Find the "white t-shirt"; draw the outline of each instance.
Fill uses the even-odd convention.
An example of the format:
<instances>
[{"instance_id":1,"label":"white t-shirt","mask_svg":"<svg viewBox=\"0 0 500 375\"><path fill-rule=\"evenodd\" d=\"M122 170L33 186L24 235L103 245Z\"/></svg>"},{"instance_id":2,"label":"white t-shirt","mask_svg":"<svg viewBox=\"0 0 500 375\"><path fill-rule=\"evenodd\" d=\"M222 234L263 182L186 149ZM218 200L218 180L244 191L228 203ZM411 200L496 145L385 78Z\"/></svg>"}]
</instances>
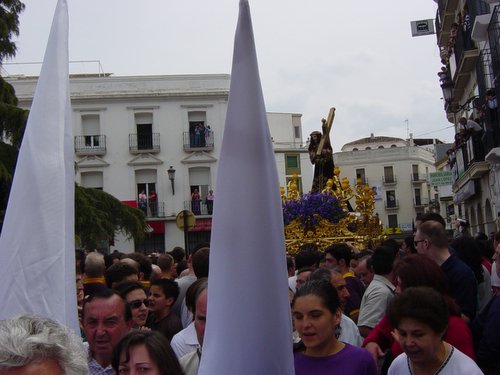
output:
<instances>
[{"instance_id":1,"label":"white t-shirt","mask_svg":"<svg viewBox=\"0 0 500 375\"><path fill-rule=\"evenodd\" d=\"M340 335L338 339L340 341L350 344L354 346L361 347L362 341L361 334L360 336L359 330L355 322L350 318L344 314L342 314L341 323L340 322L341 331Z\"/></svg>"},{"instance_id":2,"label":"white t-shirt","mask_svg":"<svg viewBox=\"0 0 500 375\"><path fill-rule=\"evenodd\" d=\"M452 346L451 347L451 351L441 368L435 373L441 375L483 375L483 373L473 360ZM403 352L393 361L388 371L388 375L413 375L410 369L407 355Z\"/></svg>"}]
</instances>

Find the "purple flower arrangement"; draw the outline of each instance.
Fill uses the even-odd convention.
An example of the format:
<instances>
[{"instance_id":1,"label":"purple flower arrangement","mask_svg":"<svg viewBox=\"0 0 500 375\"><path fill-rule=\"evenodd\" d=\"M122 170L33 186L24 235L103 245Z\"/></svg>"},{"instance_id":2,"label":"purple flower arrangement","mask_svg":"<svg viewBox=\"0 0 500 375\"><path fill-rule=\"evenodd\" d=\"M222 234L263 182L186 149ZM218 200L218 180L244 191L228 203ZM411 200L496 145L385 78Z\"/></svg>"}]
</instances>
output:
<instances>
[{"instance_id":1,"label":"purple flower arrangement","mask_svg":"<svg viewBox=\"0 0 500 375\"><path fill-rule=\"evenodd\" d=\"M311 228L317 225L322 218L327 220L332 223L336 223L341 219L346 216L346 214L342 207L340 200L332 195L317 193L315 194L305 194L298 200L291 200L283 204L283 210L284 224L287 225L295 219L299 219L304 228Z\"/></svg>"}]
</instances>

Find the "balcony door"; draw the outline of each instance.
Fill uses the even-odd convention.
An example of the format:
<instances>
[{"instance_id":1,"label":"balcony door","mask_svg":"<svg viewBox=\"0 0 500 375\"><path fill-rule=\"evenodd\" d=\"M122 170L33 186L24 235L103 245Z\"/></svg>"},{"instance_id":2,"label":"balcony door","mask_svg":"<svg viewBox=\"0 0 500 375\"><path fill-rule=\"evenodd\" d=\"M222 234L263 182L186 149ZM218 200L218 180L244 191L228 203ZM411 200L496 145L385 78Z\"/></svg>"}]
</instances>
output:
<instances>
[{"instance_id":1,"label":"balcony door","mask_svg":"<svg viewBox=\"0 0 500 375\"><path fill-rule=\"evenodd\" d=\"M151 113L135 113L135 118L137 134L137 150L148 150L153 149L153 127L152 129L153 121L153 117Z\"/></svg>"},{"instance_id":2,"label":"balcony door","mask_svg":"<svg viewBox=\"0 0 500 375\"><path fill-rule=\"evenodd\" d=\"M82 133L84 137L85 147L94 148L100 146L100 139L99 134L100 136L100 120L99 115L83 115L81 119L82 121Z\"/></svg>"}]
</instances>

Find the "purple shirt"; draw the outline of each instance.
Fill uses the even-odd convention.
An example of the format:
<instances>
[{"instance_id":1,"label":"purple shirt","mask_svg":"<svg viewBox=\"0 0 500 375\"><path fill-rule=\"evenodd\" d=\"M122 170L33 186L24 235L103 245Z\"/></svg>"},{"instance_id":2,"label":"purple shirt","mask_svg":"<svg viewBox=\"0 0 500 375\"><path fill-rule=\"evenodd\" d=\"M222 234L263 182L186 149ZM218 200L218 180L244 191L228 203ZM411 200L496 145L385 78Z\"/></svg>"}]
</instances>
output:
<instances>
[{"instance_id":1,"label":"purple shirt","mask_svg":"<svg viewBox=\"0 0 500 375\"><path fill-rule=\"evenodd\" d=\"M294 354L295 371L295 375L336 375L340 374L345 375L377 375L377 370L376 365L372 357L366 349L358 348L346 343L344 348L336 354L325 357L313 357L305 355L299 351Z\"/></svg>"}]
</instances>

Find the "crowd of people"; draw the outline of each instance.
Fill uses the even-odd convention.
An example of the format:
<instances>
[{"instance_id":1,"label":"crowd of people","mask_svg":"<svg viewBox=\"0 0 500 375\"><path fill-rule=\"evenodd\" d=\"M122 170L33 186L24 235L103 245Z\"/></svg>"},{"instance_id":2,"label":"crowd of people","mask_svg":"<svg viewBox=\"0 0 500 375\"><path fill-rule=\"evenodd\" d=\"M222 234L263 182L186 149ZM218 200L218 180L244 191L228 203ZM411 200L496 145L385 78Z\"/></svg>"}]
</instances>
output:
<instances>
[{"instance_id":1,"label":"crowd of people","mask_svg":"<svg viewBox=\"0 0 500 375\"><path fill-rule=\"evenodd\" d=\"M492 238L474 238L463 232L450 242L441 216L431 213L417 217L415 233L400 243L390 238L374 249L359 251L346 243L335 243L321 253L314 244L304 244L295 257L287 257L290 305L293 325L292 341L296 374L500 374L500 231ZM104 256L98 252L77 252L77 296L81 326L81 338L52 320L30 315L19 316L0 322L0 372L50 374L197 374L203 351L203 342L207 312L209 256L209 244L201 243L187 256L179 246L168 253L148 257L140 253L122 254L117 252Z\"/></svg>"}]
</instances>

